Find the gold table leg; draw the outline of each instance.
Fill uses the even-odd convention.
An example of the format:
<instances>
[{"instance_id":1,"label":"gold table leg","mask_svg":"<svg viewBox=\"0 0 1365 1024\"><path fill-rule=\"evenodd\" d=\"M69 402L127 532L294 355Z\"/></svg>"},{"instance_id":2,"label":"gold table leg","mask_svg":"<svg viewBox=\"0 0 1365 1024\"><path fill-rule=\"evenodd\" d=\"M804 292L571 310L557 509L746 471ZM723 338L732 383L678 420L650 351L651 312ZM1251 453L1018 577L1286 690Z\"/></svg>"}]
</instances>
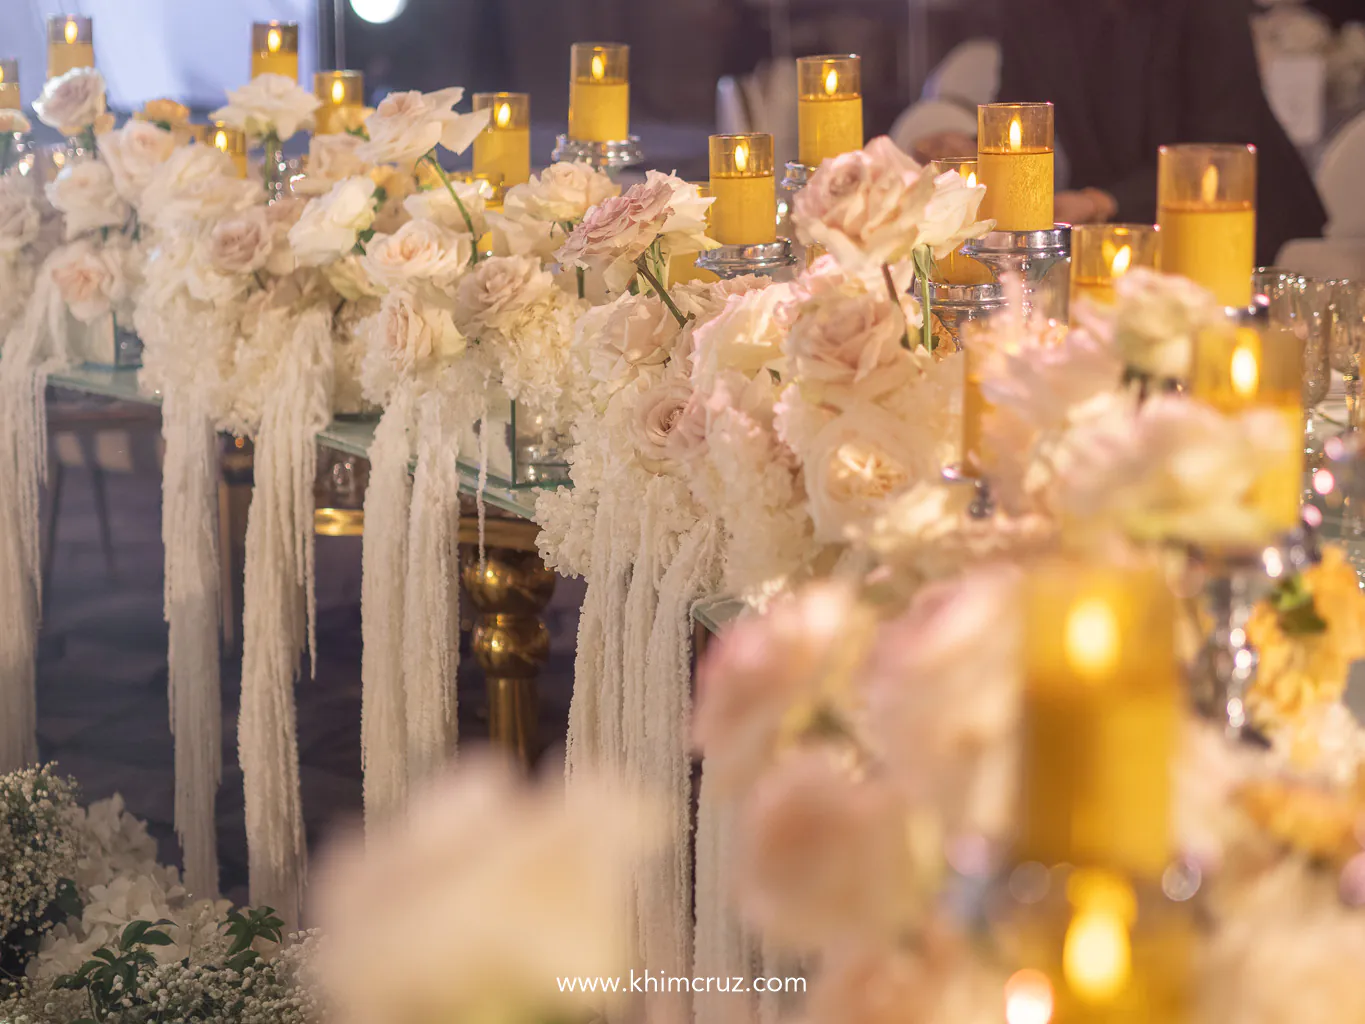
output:
<instances>
[{"instance_id":1,"label":"gold table leg","mask_svg":"<svg viewBox=\"0 0 1365 1024\"><path fill-rule=\"evenodd\" d=\"M462 578L476 613L471 637L473 653L485 674L489 705L490 739L513 753L522 764L529 766L538 753L538 718L536 677L549 655L549 632L540 617L555 588L555 574L545 567L534 545L539 527L522 519L495 517L490 509L485 528L485 560L479 563L477 518L461 518Z\"/></svg>"}]
</instances>

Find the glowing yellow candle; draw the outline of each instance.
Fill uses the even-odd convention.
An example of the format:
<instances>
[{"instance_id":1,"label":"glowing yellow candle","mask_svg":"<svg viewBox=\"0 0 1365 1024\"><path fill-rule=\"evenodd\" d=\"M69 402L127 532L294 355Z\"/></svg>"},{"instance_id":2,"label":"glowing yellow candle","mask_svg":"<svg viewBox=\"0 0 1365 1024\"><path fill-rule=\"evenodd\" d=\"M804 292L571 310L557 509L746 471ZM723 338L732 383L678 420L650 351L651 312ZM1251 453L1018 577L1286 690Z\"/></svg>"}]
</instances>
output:
<instances>
[{"instance_id":1,"label":"glowing yellow candle","mask_svg":"<svg viewBox=\"0 0 1365 1024\"><path fill-rule=\"evenodd\" d=\"M1028 231L1049 230L1054 227L1054 148L1053 109L1052 103L985 104L978 108L978 176L987 191L979 215L982 219L993 218L999 231Z\"/></svg>"},{"instance_id":2,"label":"glowing yellow candle","mask_svg":"<svg viewBox=\"0 0 1365 1024\"><path fill-rule=\"evenodd\" d=\"M1132 269L1139 267L1153 268L1157 266L1159 251L1159 233L1153 225L1125 224L1074 225L1071 235L1071 303L1073 307L1083 299L1097 306L1111 306L1115 301L1115 281Z\"/></svg>"},{"instance_id":3,"label":"glowing yellow candle","mask_svg":"<svg viewBox=\"0 0 1365 1024\"><path fill-rule=\"evenodd\" d=\"M18 61L14 59L0 59L0 109L22 109Z\"/></svg>"},{"instance_id":4,"label":"glowing yellow candle","mask_svg":"<svg viewBox=\"0 0 1365 1024\"><path fill-rule=\"evenodd\" d=\"M498 187L501 195L508 188L527 182L530 175L530 141L529 94L498 92L474 94L473 110L489 110L488 127L476 137L473 147L473 168L476 173L486 174Z\"/></svg>"},{"instance_id":5,"label":"glowing yellow candle","mask_svg":"<svg viewBox=\"0 0 1365 1024\"><path fill-rule=\"evenodd\" d=\"M824 55L798 58L798 90L799 161L807 166L816 167L825 159L861 148L864 140L861 83L861 58L856 55Z\"/></svg>"},{"instance_id":6,"label":"glowing yellow candle","mask_svg":"<svg viewBox=\"0 0 1365 1024\"><path fill-rule=\"evenodd\" d=\"M1182 702L1176 653L1173 597L1157 572L1096 565L1061 563L1040 567L1031 573L1022 604L1025 611L1025 679L1021 760L1021 818L1016 852L1017 860L1090 865L1159 880L1171 856L1171 766Z\"/></svg>"},{"instance_id":7,"label":"glowing yellow candle","mask_svg":"<svg viewBox=\"0 0 1365 1024\"><path fill-rule=\"evenodd\" d=\"M754 245L775 242L777 212L773 138L770 134L752 133L732 135L712 135L709 141L710 191L715 200L710 209L711 237L723 245Z\"/></svg>"},{"instance_id":8,"label":"glowing yellow candle","mask_svg":"<svg viewBox=\"0 0 1365 1024\"><path fill-rule=\"evenodd\" d=\"M281 75L297 82L299 75L299 63L298 50L299 32L297 23L272 21L252 23L252 51L251 78L267 73Z\"/></svg>"},{"instance_id":9,"label":"glowing yellow candle","mask_svg":"<svg viewBox=\"0 0 1365 1024\"><path fill-rule=\"evenodd\" d=\"M71 14L50 15L47 21L48 41L48 79L55 78L75 68L95 66L93 46L93 20L89 17Z\"/></svg>"},{"instance_id":10,"label":"glowing yellow candle","mask_svg":"<svg viewBox=\"0 0 1365 1024\"><path fill-rule=\"evenodd\" d=\"M970 257L963 255L960 250L937 262L935 281L955 285L976 285L993 283L995 277L986 265ZM935 172L940 174L956 170L972 187L978 184L977 158L949 158L935 161Z\"/></svg>"},{"instance_id":11,"label":"glowing yellow candle","mask_svg":"<svg viewBox=\"0 0 1365 1024\"><path fill-rule=\"evenodd\" d=\"M314 95L322 103L315 114L315 134L332 134L344 132L347 124L354 122L356 114L364 107L364 81L362 72L353 70L317 71L314 76Z\"/></svg>"},{"instance_id":12,"label":"glowing yellow candle","mask_svg":"<svg viewBox=\"0 0 1365 1024\"><path fill-rule=\"evenodd\" d=\"M571 74L568 136L572 139L597 142L623 141L629 137L629 86L628 73L629 47L623 44L574 43L571 50Z\"/></svg>"},{"instance_id":13,"label":"glowing yellow candle","mask_svg":"<svg viewBox=\"0 0 1365 1024\"><path fill-rule=\"evenodd\" d=\"M1304 467L1302 435L1302 346L1291 330L1266 323L1259 327L1231 320L1199 332L1194 349L1190 388L1194 397L1228 414L1256 408L1274 413L1275 436L1264 438L1269 448L1259 453L1253 500L1265 523L1264 541L1268 542L1298 526Z\"/></svg>"},{"instance_id":14,"label":"glowing yellow candle","mask_svg":"<svg viewBox=\"0 0 1365 1024\"><path fill-rule=\"evenodd\" d=\"M1158 181L1158 220L1161 231L1161 267L1165 272L1185 276L1211 290L1223 305L1245 307L1253 297L1251 280L1255 262L1257 157L1255 147L1239 145L1185 145L1160 147Z\"/></svg>"},{"instance_id":15,"label":"glowing yellow candle","mask_svg":"<svg viewBox=\"0 0 1365 1024\"><path fill-rule=\"evenodd\" d=\"M212 145L232 158L238 177L245 178L247 174L247 145L244 133L221 122L215 122L210 139Z\"/></svg>"},{"instance_id":16,"label":"glowing yellow candle","mask_svg":"<svg viewBox=\"0 0 1365 1024\"><path fill-rule=\"evenodd\" d=\"M680 284L694 281L713 282L719 279L714 272L697 267L695 263L700 253L688 253L672 256L669 265L669 284ZM697 182L698 192L703 197L710 195L709 185L704 182ZM710 218L708 208L708 236Z\"/></svg>"}]
</instances>

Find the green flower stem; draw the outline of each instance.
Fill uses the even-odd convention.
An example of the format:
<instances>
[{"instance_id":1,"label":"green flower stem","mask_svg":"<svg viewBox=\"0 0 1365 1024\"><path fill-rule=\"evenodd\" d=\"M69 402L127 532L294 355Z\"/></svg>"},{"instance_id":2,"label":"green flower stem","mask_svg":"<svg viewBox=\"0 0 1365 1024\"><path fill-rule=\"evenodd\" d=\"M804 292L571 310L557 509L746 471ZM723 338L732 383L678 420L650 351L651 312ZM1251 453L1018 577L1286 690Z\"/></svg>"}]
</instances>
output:
<instances>
[{"instance_id":1,"label":"green flower stem","mask_svg":"<svg viewBox=\"0 0 1365 1024\"><path fill-rule=\"evenodd\" d=\"M901 311L906 324L905 332L902 338L903 347L909 349L913 347L910 337L908 319L904 314L904 309L901 303L899 294L895 285L891 270L888 264L883 264L882 268L883 278L886 284L889 296L894 306Z\"/></svg>"},{"instance_id":2,"label":"green flower stem","mask_svg":"<svg viewBox=\"0 0 1365 1024\"><path fill-rule=\"evenodd\" d=\"M934 267L933 251L925 246L914 250L913 259L921 293L922 315L922 323L921 342L927 351L932 351L933 347L931 290L930 286Z\"/></svg>"},{"instance_id":3,"label":"green flower stem","mask_svg":"<svg viewBox=\"0 0 1365 1024\"><path fill-rule=\"evenodd\" d=\"M578 297L585 300L586 280L586 274L584 266L576 267L577 287Z\"/></svg>"},{"instance_id":4,"label":"green flower stem","mask_svg":"<svg viewBox=\"0 0 1365 1024\"><path fill-rule=\"evenodd\" d=\"M656 294L660 297L677 321L680 326L685 326L688 320L676 305L667 291L653 271L649 268L647 256L643 253L636 261L636 265L640 274L644 277Z\"/></svg>"},{"instance_id":5,"label":"green flower stem","mask_svg":"<svg viewBox=\"0 0 1365 1024\"><path fill-rule=\"evenodd\" d=\"M423 158L429 163L445 186L454 201L462 216L473 241L471 263L478 263L480 256L478 245L479 241L470 215L457 193L449 176L436 158L434 149Z\"/></svg>"},{"instance_id":6,"label":"green flower stem","mask_svg":"<svg viewBox=\"0 0 1365 1024\"><path fill-rule=\"evenodd\" d=\"M10 161L10 153L13 141L13 137L8 133L0 133L0 172L4 171L8 168Z\"/></svg>"}]
</instances>

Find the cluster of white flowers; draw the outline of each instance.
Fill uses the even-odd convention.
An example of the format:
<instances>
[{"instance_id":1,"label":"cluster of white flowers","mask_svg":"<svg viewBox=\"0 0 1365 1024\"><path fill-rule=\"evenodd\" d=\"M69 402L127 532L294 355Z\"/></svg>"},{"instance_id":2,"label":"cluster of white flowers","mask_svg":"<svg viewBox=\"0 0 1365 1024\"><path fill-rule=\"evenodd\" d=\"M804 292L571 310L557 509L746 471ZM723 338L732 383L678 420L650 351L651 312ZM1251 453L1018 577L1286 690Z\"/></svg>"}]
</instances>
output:
<instances>
[{"instance_id":1,"label":"cluster of white flowers","mask_svg":"<svg viewBox=\"0 0 1365 1024\"><path fill-rule=\"evenodd\" d=\"M73 820L76 810L74 781L55 774L51 765L18 771L0 777L0 938L31 936L51 926L42 924L63 886L74 878L81 853L80 835Z\"/></svg>"}]
</instances>

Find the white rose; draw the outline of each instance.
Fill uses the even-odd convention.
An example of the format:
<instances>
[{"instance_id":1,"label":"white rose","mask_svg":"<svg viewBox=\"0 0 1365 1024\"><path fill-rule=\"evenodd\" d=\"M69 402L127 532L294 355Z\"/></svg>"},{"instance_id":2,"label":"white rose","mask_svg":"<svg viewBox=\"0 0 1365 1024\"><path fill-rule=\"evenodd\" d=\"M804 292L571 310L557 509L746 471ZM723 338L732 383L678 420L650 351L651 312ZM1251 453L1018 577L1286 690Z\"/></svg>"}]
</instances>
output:
<instances>
[{"instance_id":1,"label":"white rose","mask_svg":"<svg viewBox=\"0 0 1365 1024\"><path fill-rule=\"evenodd\" d=\"M261 200L260 184L237 178L230 157L211 146L194 144L177 148L166 161L154 170L144 196L141 214L159 228L171 233L197 230L202 226L255 205Z\"/></svg>"},{"instance_id":2,"label":"white rose","mask_svg":"<svg viewBox=\"0 0 1365 1024\"><path fill-rule=\"evenodd\" d=\"M450 311L434 303L421 301L408 291L393 291L384 297L380 311L374 319L375 341L387 360L400 375L409 376L424 373L435 368L438 363L454 359L465 349L466 341L455 326Z\"/></svg>"},{"instance_id":3,"label":"white rose","mask_svg":"<svg viewBox=\"0 0 1365 1024\"><path fill-rule=\"evenodd\" d=\"M48 80L39 99L33 103L34 110L41 121L68 136L76 135L97 124L106 111L106 93L104 79L94 68L75 68L56 78Z\"/></svg>"},{"instance_id":4,"label":"white rose","mask_svg":"<svg viewBox=\"0 0 1365 1024\"><path fill-rule=\"evenodd\" d=\"M31 124L21 111L10 109L0 109L0 134L24 134L31 131Z\"/></svg>"},{"instance_id":5,"label":"white rose","mask_svg":"<svg viewBox=\"0 0 1365 1024\"><path fill-rule=\"evenodd\" d=\"M459 200L459 206L448 189L443 186L419 191L403 199L403 207L412 219L433 221L447 230L469 234L471 221L475 238L480 238L487 229L485 214L485 199L477 184L452 180L452 185Z\"/></svg>"},{"instance_id":6,"label":"white rose","mask_svg":"<svg viewBox=\"0 0 1365 1024\"><path fill-rule=\"evenodd\" d=\"M376 164L395 164L404 169L411 168L439 144L456 154L462 153L488 124L489 110L457 115L451 109L463 97L463 88L454 87L426 94L416 91L389 93L364 123L370 139L359 151L361 158Z\"/></svg>"},{"instance_id":7,"label":"white rose","mask_svg":"<svg viewBox=\"0 0 1365 1024\"><path fill-rule=\"evenodd\" d=\"M1115 281L1116 298L1114 340L1126 365L1140 372L1163 378L1182 379L1188 374L1194 339L1200 328L1218 321L1222 314L1214 295L1194 282L1180 276L1163 274L1144 268L1135 268Z\"/></svg>"},{"instance_id":8,"label":"white rose","mask_svg":"<svg viewBox=\"0 0 1365 1024\"><path fill-rule=\"evenodd\" d=\"M129 284L124 271L124 255L115 247L98 247L82 240L54 255L50 268L53 280L72 314L80 321L89 323L110 312L127 298Z\"/></svg>"},{"instance_id":9,"label":"white rose","mask_svg":"<svg viewBox=\"0 0 1365 1024\"><path fill-rule=\"evenodd\" d=\"M405 224L392 234L374 236L368 244L362 262L373 281L384 289L395 289L422 279L440 287L450 285L468 264L472 253L472 245L468 235L451 233L431 221L413 220Z\"/></svg>"},{"instance_id":10,"label":"white rose","mask_svg":"<svg viewBox=\"0 0 1365 1024\"><path fill-rule=\"evenodd\" d=\"M361 233L371 226L375 218L374 183L369 177L359 176L340 181L324 196L311 200L297 223L290 229L289 239L300 266L319 266L339 258L354 249Z\"/></svg>"},{"instance_id":11,"label":"white rose","mask_svg":"<svg viewBox=\"0 0 1365 1024\"><path fill-rule=\"evenodd\" d=\"M312 196L325 194L337 182L350 177L367 174L372 166L358 156L358 149L365 141L360 137L344 133L315 135L310 138L309 151L304 165L305 175L294 182L294 193Z\"/></svg>"},{"instance_id":12,"label":"white rose","mask_svg":"<svg viewBox=\"0 0 1365 1024\"><path fill-rule=\"evenodd\" d=\"M493 257L480 263L460 281L457 305L465 330L473 334L486 327L505 331L517 314L549 295L555 286L552 276L542 268L538 260L528 257Z\"/></svg>"},{"instance_id":13,"label":"white rose","mask_svg":"<svg viewBox=\"0 0 1365 1024\"><path fill-rule=\"evenodd\" d=\"M46 186L46 195L52 206L65 215L65 233L67 240L99 228L121 228L129 218L130 208L120 197L115 185L114 177L108 165L99 160L82 160L66 165L53 183Z\"/></svg>"},{"instance_id":14,"label":"white rose","mask_svg":"<svg viewBox=\"0 0 1365 1024\"><path fill-rule=\"evenodd\" d=\"M994 221L977 221L976 216L986 192L984 185L969 186L960 173L955 170L936 176L934 192L924 209L914 248L926 246L932 249L935 258L944 259L968 240L980 237L994 226Z\"/></svg>"},{"instance_id":15,"label":"white rose","mask_svg":"<svg viewBox=\"0 0 1365 1024\"><path fill-rule=\"evenodd\" d=\"M149 122L130 119L122 128L98 136L99 153L112 172L115 186L120 196L133 205L140 205L143 195L157 168L168 160L176 148L176 142L173 134Z\"/></svg>"},{"instance_id":16,"label":"white rose","mask_svg":"<svg viewBox=\"0 0 1365 1024\"><path fill-rule=\"evenodd\" d=\"M575 346L587 352L590 376L595 380L607 383L613 391L634 379L643 368L660 365L668 360L681 335L677 321L658 298L626 293L610 304L592 308L580 318L576 331Z\"/></svg>"},{"instance_id":17,"label":"white rose","mask_svg":"<svg viewBox=\"0 0 1365 1024\"><path fill-rule=\"evenodd\" d=\"M683 422L685 413L693 396L692 386L686 378L672 377L656 383L636 396L628 423L629 434L641 463L647 470L657 473L667 472L673 464L672 455L675 449L674 433Z\"/></svg>"},{"instance_id":18,"label":"white rose","mask_svg":"<svg viewBox=\"0 0 1365 1024\"><path fill-rule=\"evenodd\" d=\"M594 206L608 198L619 194L620 188L608 175L583 163L560 162L552 165L538 176L533 176L525 183L508 190L504 204L504 212L509 218L562 223L578 221Z\"/></svg>"},{"instance_id":19,"label":"white rose","mask_svg":"<svg viewBox=\"0 0 1365 1024\"><path fill-rule=\"evenodd\" d=\"M270 134L276 135L281 142L288 140L304 127L311 127L314 113L321 104L320 100L293 80L277 74L262 74L243 86L228 93L228 105L213 112L209 117L243 131L251 138L258 139Z\"/></svg>"},{"instance_id":20,"label":"white rose","mask_svg":"<svg viewBox=\"0 0 1365 1024\"><path fill-rule=\"evenodd\" d=\"M272 249L272 233L263 207L257 207L236 216L217 223L210 232L208 239L209 257L216 269L225 274L249 274L264 267Z\"/></svg>"},{"instance_id":21,"label":"white rose","mask_svg":"<svg viewBox=\"0 0 1365 1024\"><path fill-rule=\"evenodd\" d=\"M38 204L28 182L13 176L0 176L0 254L15 254L38 239L41 229L41 217Z\"/></svg>"},{"instance_id":22,"label":"white rose","mask_svg":"<svg viewBox=\"0 0 1365 1024\"><path fill-rule=\"evenodd\" d=\"M787 331L783 311L793 292L789 284L778 285L731 295L722 308L695 330L693 337L692 375L699 388L709 390L711 381L723 371L736 371L751 376L767 368L779 368L783 360L782 342Z\"/></svg>"},{"instance_id":23,"label":"white rose","mask_svg":"<svg viewBox=\"0 0 1365 1024\"><path fill-rule=\"evenodd\" d=\"M374 284L363 264L360 256L352 253L323 267L322 273L332 287L344 298L353 302L368 298L377 298L384 292Z\"/></svg>"}]
</instances>

